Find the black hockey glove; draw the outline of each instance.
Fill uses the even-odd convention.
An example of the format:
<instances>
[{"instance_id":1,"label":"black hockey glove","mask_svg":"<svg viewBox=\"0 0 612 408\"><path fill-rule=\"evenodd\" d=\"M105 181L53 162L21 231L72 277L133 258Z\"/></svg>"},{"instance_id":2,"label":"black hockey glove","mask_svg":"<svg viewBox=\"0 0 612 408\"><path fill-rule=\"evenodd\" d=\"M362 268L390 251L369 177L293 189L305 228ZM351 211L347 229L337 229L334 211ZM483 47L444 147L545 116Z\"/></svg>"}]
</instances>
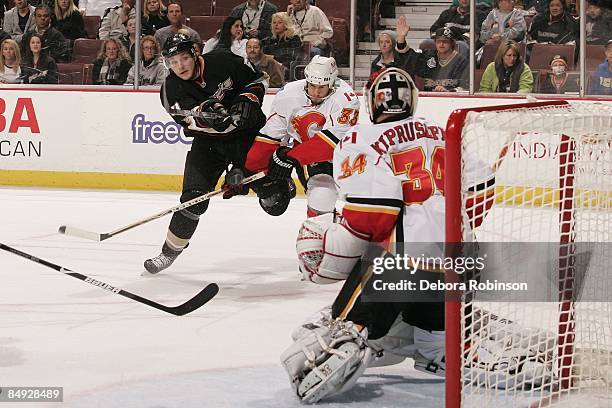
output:
<instances>
[{"instance_id":1,"label":"black hockey glove","mask_svg":"<svg viewBox=\"0 0 612 408\"><path fill-rule=\"evenodd\" d=\"M224 190L223 197L224 199L228 199L236 195L247 195L249 192L249 186L241 184L244 179L247 175L247 171L243 169L236 167L232 167L232 169L227 172L225 178L222 188Z\"/></svg>"},{"instance_id":2,"label":"black hockey glove","mask_svg":"<svg viewBox=\"0 0 612 408\"><path fill-rule=\"evenodd\" d=\"M298 167L301 165L298 161L287 156L287 154L290 150L290 148L284 146L279 148L275 151L270 159L268 166L268 177L273 180L284 179L290 179L294 167Z\"/></svg>"},{"instance_id":3,"label":"black hockey glove","mask_svg":"<svg viewBox=\"0 0 612 408\"><path fill-rule=\"evenodd\" d=\"M253 102L244 100L240 100L233 104L230 109L230 114L237 129L260 129L265 123L266 119L259 105Z\"/></svg>"},{"instance_id":4,"label":"black hockey glove","mask_svg":"<svg viewBox=\"0 0 612 408\"><path fill-rule=\"evenodd\" d=\"M195 116L194 119L198 127L205 128L211 128L218 132L224 132L229 126L233 124L232 119L227 110L217 98L210 98L199 105L197 111L204 113L210 113L212 117L208 118L199 117Z\"/></svg>"},{"instance_id":5,"label":"black hockey glove","mask_svg":"<svg viewBox=\"0 0 612 408\"><path fill-rule=\"evenodd\" d=\"M290 200L296 196L296 187L292 179L272 180L266 177L257 182L256 190L260 205L265 212L273 216L278 216L283 214L288 207Z\"/></svg>"}]
</instances>

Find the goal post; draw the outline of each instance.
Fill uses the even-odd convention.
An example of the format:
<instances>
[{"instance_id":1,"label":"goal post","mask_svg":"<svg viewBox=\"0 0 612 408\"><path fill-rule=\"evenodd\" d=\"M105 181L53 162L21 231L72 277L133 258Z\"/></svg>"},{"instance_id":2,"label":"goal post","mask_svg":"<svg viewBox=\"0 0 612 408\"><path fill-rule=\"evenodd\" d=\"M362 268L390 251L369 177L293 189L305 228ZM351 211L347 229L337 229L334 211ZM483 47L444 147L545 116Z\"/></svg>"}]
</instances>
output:
<instances>
[{"instance_id":1,"label":"goal post","mask_svg":"<svg viewBox=\"0 0 612 408\"><path fill-rule=\"evenodd\" d=\"M503 243L524 242L545 242L558 244L557 260L558 268L556 298L554 302L487 302L466 298L461 302L446 297L446 407L489 406L519 407L563 406L565 400L576 406L612 407L612 314L609 300L612 292L612 236L612 104L586 103L569 104L566 100L537 102L456 110L450 115L445 133L446 145L445 161L446 243L458 243L471 241ZM587 261L586 277L575 278L577 243L598 243ZM473 186L474 174L487 173L494 176L494 184L487 194L478 198ZM585 285L585 299L575 302L578 285ZM458 280L454 272L447 272L447 280ZM511 260L500 258L501 265ZM474 212L471 205L481 206Z\"/></svg>"}]
</instances>

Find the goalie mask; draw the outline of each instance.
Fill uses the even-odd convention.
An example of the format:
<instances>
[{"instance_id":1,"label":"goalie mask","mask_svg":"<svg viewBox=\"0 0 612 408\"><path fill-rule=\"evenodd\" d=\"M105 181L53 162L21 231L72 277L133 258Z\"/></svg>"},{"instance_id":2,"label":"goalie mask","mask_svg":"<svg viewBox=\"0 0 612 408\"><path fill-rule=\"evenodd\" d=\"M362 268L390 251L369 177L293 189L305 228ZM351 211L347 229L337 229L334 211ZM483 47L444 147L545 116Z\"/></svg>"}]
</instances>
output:
<instances>
[{"instance_id":1,"label":"goalie mask","mask_svg":"<svg viewBox=\"0 0 612 408\"><path fill-rule=\"evenodd\" d=\"M404 119L412 116L416 110L418 98L418 90L412 79L408 73L398 68L392 67L385 70L377 74L373 74L364 91L366 99L366 106L370 119L374 123L379 123ZM382 114L390 116L381 119Z\"/></svg>"},{"instance_id":2,"label":"goalie mask","mask_svg":"<svg viewBox=\"0 0 612 408\"><path fill-rule=\"evenodd\" d=\"M304 71L306 82L304 90L308 99L310 99L313 104L320 104L332 95L335 90L337 75L338 77L338 71L335 59L331 57L325 57L316 55L306 67ZM308 89L308 84L319 86L328 85L329 91L325 97L314 97L309 94Z\"/></svg>"}]
</instances>

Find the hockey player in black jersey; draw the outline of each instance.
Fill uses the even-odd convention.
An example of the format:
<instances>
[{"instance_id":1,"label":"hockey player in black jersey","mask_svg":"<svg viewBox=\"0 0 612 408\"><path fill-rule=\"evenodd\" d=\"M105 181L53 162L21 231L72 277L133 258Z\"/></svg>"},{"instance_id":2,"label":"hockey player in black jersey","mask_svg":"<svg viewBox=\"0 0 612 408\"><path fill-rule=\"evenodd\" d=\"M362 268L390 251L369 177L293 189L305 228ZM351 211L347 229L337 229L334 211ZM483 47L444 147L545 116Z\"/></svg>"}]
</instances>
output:
<instances>
[{"instance_id":1,"label":"hockey player in black jersey","mask_svg":"<svg viewBox=\"0 0 612 408\"><path fill-rule=\"evenodd\" d=\"M225 50L215 50L204 55L199 55L192 40L186 35L179 33L170 37L164 45L162 53L170 72L161 88L160 97L163 105L177 123L182 125L186 136L193 137L193 144L186 157L180 201L185 202L213 190L222 173L231 165L235 172L242 167L254 138L266 119L261 107L266 88L265 76L244 63L243 59ZM188 244L197 227L199 218L207 209L210 201L205 201L173 214L160 256L145 260L144 267L150 273L155 274L169 267ZM198 116L199 112L208 113L207 117Z\"/></svg>"}]
</instances>

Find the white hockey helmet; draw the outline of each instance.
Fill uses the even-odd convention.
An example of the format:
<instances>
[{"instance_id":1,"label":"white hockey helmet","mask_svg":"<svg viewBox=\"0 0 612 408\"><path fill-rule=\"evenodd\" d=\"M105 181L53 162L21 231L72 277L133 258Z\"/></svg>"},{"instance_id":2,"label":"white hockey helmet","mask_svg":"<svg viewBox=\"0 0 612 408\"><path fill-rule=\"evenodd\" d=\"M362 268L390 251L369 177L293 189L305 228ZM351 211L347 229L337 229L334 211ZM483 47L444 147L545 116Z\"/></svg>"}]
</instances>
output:
<instances>
[{"instance_id":1,"label":"white hockey helmet","mask_svg":"<svg viewBox=\"0 0 612 408\"><path fill-rule=\"evenodd\" d=\"M373 123L380 123L379 117L383 114L387 114L391 115L386 121L393 121L411 117L416 110L418 99L418 90L409 74L405 71L395 67L390 67L378 73L374 73L363 91L366 98L366 108L370 118Z\"/></svg>"},{"instance_id":2,"label":"white hockey helmet","mask_svg":"<svg viewBox=\"0 0 612 408\"><path fill-rule=\"evenodd\" d=\"M319 103L326 99L332 94L335 89L336 81L338 75L338 71L335 59L332 57L325 57L317 55L313 57L313 58L304 69L305 78L307 83L305 87L305 90L307 97L312 98L308 95L307 84L309 83L315 85L328 85L330 90L329 94L324 98L318 100Z\"/></svg>"}]
</instances>

